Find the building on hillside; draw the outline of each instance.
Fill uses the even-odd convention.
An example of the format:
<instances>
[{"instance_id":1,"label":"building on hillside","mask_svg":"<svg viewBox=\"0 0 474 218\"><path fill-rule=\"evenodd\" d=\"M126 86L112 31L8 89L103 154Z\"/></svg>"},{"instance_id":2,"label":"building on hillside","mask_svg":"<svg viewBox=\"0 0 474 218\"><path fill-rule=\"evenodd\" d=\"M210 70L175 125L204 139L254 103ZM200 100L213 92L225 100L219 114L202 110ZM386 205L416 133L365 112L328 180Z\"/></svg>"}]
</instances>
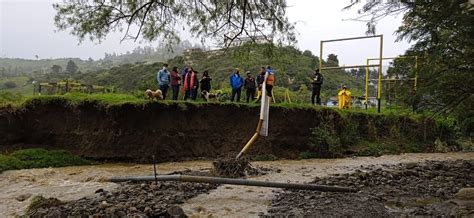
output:
<instances>
[{"instance_id":1,"label":"building on hillside","mask_svg":"<svg viewBox=\"0 0 474 218\"><path fill-rule=\"evenodd\" d=\"M247 37L237 38L235 39L230 43L229 47L235 47L240 46L248 42L254 42L258 44L263 44L274 40L271 38L267 38L263 36L258 36L254 37Z\"/></svg>"}]
</instances>

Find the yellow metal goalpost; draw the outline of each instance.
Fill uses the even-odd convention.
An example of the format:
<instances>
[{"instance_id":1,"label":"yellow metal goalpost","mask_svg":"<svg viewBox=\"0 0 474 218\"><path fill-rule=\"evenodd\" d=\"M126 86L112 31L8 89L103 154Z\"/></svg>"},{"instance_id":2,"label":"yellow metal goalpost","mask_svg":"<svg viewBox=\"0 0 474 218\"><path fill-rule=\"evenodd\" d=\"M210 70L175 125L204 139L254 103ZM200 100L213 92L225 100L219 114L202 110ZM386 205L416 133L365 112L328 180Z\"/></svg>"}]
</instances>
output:
<instances>
[{"instance_id":1,"label":"yellow metal goalpost","mask_svg":"<svg viewBox=\"0 0 474 218\"><path fill-rule=\"evenodd\" d=\"M378 85L379 89L377 95L378 108L378 112L380 112L381 98L381 90L380 92L382 77L382 71L383 49L383 35L375 35L373 36L363 36L359 37L343 38L339 39L323 40L320 41L320 47L319 68L321 74L323 70L339 69L354 68L366 67L364 68L368 69L370 67L378 67ZM380 39L379 44L379 62L380 63L371 65L367 62L367 64L363 65L352 65L348 66L330 67L325 67L322 65L323 47L324 43L336 42L341 41L358 40L362 39L366 39L368 38L378 38ZM366 99L367 97L367 92L366 94ZM367 100L366 103L367 105Z\"/></svg>"},{"instance_id":2,"label":"yellow metal goalpost","mask_svg":"<svg viewBox=\"0 0 474 218\"><path fill-rule=\"evenodd\" d=\"M365 81L365 97L366 109L367 109L369 94L368 88L369 84L369 66L371 61L379 61L379 63L383 60L407 59L415 59L415 66L414 64L415 71L415 75L413 78L401 79L396 79L390 78L384 79L380 78L381 74L379 69L379 74L377 92L377 96L381 96L381 81L397 81L408 80L412 80L414 81L413 88L413 93L414 97L416 95L418 79L418 56L398 56L396 57L374 58L367 58L366 61L366 65L365 70L366 68Z\"/></svg>"}]
</instances>

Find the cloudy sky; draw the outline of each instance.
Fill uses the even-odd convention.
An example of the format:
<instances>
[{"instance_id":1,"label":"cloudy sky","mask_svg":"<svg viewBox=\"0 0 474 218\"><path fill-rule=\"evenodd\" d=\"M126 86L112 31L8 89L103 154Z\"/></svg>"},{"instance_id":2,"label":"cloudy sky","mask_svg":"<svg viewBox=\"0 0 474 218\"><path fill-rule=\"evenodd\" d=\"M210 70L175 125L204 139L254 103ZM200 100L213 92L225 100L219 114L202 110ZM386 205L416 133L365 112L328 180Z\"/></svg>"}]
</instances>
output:
<instances>
[{"instance_id":1,"label":"cloudy sky","mask_svg":"<svg viewBox=\"0 0 474 218\"><path fill-rule=\"evenodd\" d=\"M59 0L0 0L0 57L34 59L36 54L41 58L78 57L84 59L91 57L95 59L103 58L105 52L110 53L114 52L118 54L133 50L136 46L143 46L148 44L132 41L120 42L121 33L110 34L107 39L100 44L88 41L78 44L78 39L66 32L56 32L53 22L55 12L51 4ZM287 11L289 19L293 22L297 22L298 42L297 47L302 50L309 50L319 56L319 44L320 40L351 37L365 35L366 23L342 20L356 16L355 10L347 11L342 10L351 0L325 1L303 0L288 0L289 7ZM358 64L364 64L367 57L378 57L378 42L376 38L356 41L340 42L325 44L324 56L333 53L337 54L341 64L349 65ZM384 34L384 57L400 55L410 46L407 42L396 42L393 33L400 24L401 16L387 18L379 23L377 27L377 34ZM199 40L183 36L192 42L199 42ZM151 45L157 46L157 42Z\"/></svg>"}]
</instances>

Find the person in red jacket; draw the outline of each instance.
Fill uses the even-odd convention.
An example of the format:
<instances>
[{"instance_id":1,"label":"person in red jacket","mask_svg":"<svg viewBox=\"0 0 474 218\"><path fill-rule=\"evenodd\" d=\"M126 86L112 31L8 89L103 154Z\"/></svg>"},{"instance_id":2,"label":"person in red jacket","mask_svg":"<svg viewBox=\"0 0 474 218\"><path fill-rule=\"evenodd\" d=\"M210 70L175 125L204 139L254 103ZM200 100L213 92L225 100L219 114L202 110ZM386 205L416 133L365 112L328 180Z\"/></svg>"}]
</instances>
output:
<instances>
[{"instance_id":1,"label":"person in red jacket","mask_svg":"<svg viewBox=\"0 0 474 218\"><path fill-rule=\"evenodd\" d=\"M172 96L172 100L178 100L179 89L181 82L181 76L178 71L178 67L174 66L171 72L171 83L173 95Z\"/></svg>"},{"instance_id":2,"label":"person in red jacket","mask_svg":"<svg viewBox=\"0 0 474 218\"><path fill-rule=\"evenodd\" d=\"M184 80L183 89L185 93L184 100L187 100L188 98L195 99L196 93L195 93L198 87L198 81L196 72L191 68L189 68L189 69L185 76L184 75Z\"/></svg>"}]
</instances>

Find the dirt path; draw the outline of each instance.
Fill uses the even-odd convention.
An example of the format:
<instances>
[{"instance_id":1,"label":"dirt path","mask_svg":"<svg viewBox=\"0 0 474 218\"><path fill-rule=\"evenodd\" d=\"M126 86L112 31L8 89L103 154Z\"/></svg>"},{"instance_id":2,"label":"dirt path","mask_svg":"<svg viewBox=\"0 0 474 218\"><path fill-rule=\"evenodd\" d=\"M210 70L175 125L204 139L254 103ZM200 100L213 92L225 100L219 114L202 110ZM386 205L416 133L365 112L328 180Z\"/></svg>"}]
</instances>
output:
<instances>
[{"instance_id":1,"label":"dirt path","mask_svg":"<svg viewBox=\"0 0 474 218\"><path fill-rule=\"evenodd\" d=\"M132 175L150 175L153 169L151 165L131 165L108 164L104 165L39 169L8 171L0 174L0 217L9 217L22 214L28 204L32 195L42 195L46 197L54 197L64 201L73 200L92 195L99 188L110 191L118 187L115 183L102 182L107 176ZM316 176L321 177L336 173L352 172L356 167L372 165L396 164L406 162L421 162L427 160L441 160L474 159L474 153L445 153L443 154L415 154L393 155L378 157L365 157L338 159L289 160L253 163L257 166L282 169L280 173L273 173L252 178L258 180L305 182L311 181ZM203 194L185 202L182 206L186 213L191 216L256 216L260 213L266 213L274 195L272 189L255 187L235 186L223 185L207 194ZM157 165L158 173L163 174L187 169L196 170L205 170L211 167L211 161L188 161L190 162L167 163Z\"/></svg>"}]
</instances>

